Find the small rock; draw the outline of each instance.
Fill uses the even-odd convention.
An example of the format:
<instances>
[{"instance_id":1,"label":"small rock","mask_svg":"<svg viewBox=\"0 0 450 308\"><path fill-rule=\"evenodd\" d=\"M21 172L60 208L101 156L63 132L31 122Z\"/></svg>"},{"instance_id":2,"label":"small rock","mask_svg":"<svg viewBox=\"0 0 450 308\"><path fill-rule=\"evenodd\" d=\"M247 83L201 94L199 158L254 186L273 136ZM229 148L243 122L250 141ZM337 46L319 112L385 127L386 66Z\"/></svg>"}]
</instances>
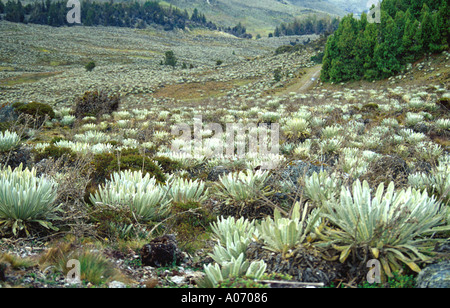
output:
<instances>
[{"instance_id":1,"label":"small rock","mask_svg":"<svg viewBox=\"0 0 450 308\"><path fill-rule=\"evenodd\" d=\"M450 261L444 261L427 267L420 273L417 279L417 288L450 288Z\"/></svg>"},{"instance_id":2,"label":"small rock","mask_svg":"<svg viewBox=\"0 0 450 308\"><path fill-rule=\"evenodd\" d=\"M209 173L207 179L207 180L211 181L215 181L219 180L219 177L227 174L231 172L230 170L222 166L215 166Z\"/></svg>"},{"instance_id":3,"label":"small rock","mask_svg":"<svg viewBox=\"0 0 450 308\"><path fill-rule=\"evenodd\" d=\"M172 278L171 276L171 281L178 285L181 285L186 283L187 281L187 277L183 276L173 276Z\"/></svg>"}]
</instances>

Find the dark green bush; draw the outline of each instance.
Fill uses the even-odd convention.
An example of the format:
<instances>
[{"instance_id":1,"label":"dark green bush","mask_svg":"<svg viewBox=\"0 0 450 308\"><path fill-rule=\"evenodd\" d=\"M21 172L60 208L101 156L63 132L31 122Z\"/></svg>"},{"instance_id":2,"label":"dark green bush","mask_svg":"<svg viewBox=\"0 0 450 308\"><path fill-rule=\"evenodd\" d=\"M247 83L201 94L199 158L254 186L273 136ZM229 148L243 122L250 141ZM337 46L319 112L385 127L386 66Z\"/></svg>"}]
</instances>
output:
<instances>
[{"instance_id":1,"label":"dark green bush","mask_svg":"<svg viewBox=\"0 0 450 308\"><path fill-rule=\"evenodd\" d=\"M47 119L52 119L55 117L55 113L52 107L47 104L35 102L30 102L32 103L15 103L12 105L15 111L20 114L26 114L31 116L35 118L38 122L38 123L42 123Z\"/></svg>"},{"instance_id":2,"label":"dark green bush","mask_svg":"<svg viewBox=\"0 0 450 308\"><path fill-rule=\"evenodd\" d=\"M58 147L53 144L51 144L51 145L47 147L42 151L38 152L39 151L35 151L35 161L38 162L44 159L52 158L55 160L65 157L64 158L66 161L71 162L75 161L77 157L77 154L73 152L70 148Z\"/></svg>"},{"instance_id":3,"label":"dark green bush","mask_svg":"<svg viewBox=\"0 0 450 308\"><path fill-rule=\"evenodd\" d=\"M278 55L290 52L292 52L294 48L292 45L284 45L279 47L275 50L275 54Z\"/></svg>"},{"instance_id":4,"label":"dark green bush","mask_svg":"<svg viewBox=\"0 0 450 308\"><path fill-rule=\"evenodd\" d=\"M87 63L85 66L86 71L90 72L91 71L96 67L96 66L95 62L91 61L92 62Z\"/></svg>"},{"instance_id":5,"label":"dark green bush","mask_svg":"<svg viewBox=\"0 0 450 308\"><path fill-rule=\"evenodd\" d=\"M120 158L113 154L107 153L95 155L93 160L94 170L93 174L94 174L93 184L97 185L103 183L105 180L110 178L113 173L122 170L126 170L137 171L142 170L144 174L148 173L156 178L157 182L163 183L167 180L163 172L149 157L140 155L138 151L134 149L122 151Z\"/></svg>"},{"instance_id":6,"label":"dark green bush","mask_svg":"<svg viewBox=\"0 0 450 308\"><path fill-rule=\"evenodd\" d=\"M75 115L77 119L80 119L87 116L92 116L96 117L100 116L104 114L110 114L118 109L120 104L120 95L109 95L103 91L88 91L82 96L77 98L76 101Z\"/></svg>"}]
</instances>

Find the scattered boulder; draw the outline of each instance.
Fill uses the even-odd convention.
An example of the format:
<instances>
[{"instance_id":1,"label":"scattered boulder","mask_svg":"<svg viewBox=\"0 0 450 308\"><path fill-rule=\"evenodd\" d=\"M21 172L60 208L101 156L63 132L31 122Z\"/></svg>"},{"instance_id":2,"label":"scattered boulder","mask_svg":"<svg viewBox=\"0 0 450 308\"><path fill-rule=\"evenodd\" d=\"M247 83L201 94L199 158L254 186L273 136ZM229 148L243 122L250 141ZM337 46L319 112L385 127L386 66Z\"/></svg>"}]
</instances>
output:
<instances>
[{"instance_id":1,"label":"scattered boulder","mask_svg":"<svg viewBox=\"0 0 450 308\"><path fill-rule=\"evenodd\" d=\"M226 168L223 166L216 166L212 168L212 169L209 173L207 179L209 181L215 181L219 180L219 176L220 177L227 174L231 172L232 171L227 168Z\"/></svg>"},{"instance_id":2,"label":"scattered boulder","mask_svg":"<svg viewBox=\"0 0 450 308\"><path fill-rule=\"evenodd\" d=\"M310 176L314 173L319 173L322 171L327 169L325 165L315 165L308 162L305 162L301 160L297 160L292 162L284 169L280 172L281 179L289 181L296 185L298 184L298 178L306 176Z\"/></svg>"},{"instance_id":3,"label":"scattered boulder","mask_svg":"<svg viewBox=\"0 0 450 308\"><path fill-rule=\"evenodd\" d=\"M154 239L148 244L144 245L141 251L141 260L143 266L162 267L170 265L175 264L179 265L182 260L182 256L181 252L178 248L178 244L176 240L174 235L165 235Z\"/></svg>"},{"instance_id":4,"label":"scattered boulder","mask_svg":"<svg viewBox=\"0 0 450 308\"><path fill-rule=\"evenodd\" d=\"M420 273L417 279L417 288L450 288L450 260L448 260L443 262L437 263L427 267Z\"/></svg>"}]
</instances>

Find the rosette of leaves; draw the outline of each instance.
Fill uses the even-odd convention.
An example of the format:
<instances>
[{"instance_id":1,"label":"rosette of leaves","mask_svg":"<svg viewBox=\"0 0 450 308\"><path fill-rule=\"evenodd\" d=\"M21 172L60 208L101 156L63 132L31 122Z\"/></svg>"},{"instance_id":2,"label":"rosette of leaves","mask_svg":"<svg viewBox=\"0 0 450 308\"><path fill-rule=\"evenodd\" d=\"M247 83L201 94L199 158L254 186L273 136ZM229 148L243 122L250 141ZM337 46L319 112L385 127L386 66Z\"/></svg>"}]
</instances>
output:
<instances>
[{"instance_id":1,"label":"rosette of leaves","mask_svg":"<svg viewBox=\"0 0 450 308\"><path fill-rule=\"evenodd\" d=\"M218 286L222 282L228 279L233 278L238 278L245 277L255 279L260 279L264 274L266 270L267 266L264 261L257 261L249 262L247 259L246 261L243 253L237 258L233 258L228 262L224 262L219 265L218 263L212 264L204 265L204 270L206 275L204 279L198 283L200 287L209 288L213 288Z\"/></svg>"},{"instance_id":2,"label":"rosette of leaves","mask_svg":"<svg viewBox=\"0 0 450 308\"><path fill-rule=\"evenodd\" d=\"M242 217L239 219L235 219L234 217L230 217L226 218L222 217L211 224L211 228L213 232L214 239L218 240L222 245L226 245L228 239L231 234L232 237L236 233L241 237L247 237L253 234L256 230L255 221L253 220L251 221Z\"/></svg>"},{"instance_id":3,"label":"rosette of leaves","mask_svg":"<svg viewBox=\"0 0 450 308\"><path fill-rule=\"evenodd\" d=\"M339 193L342 182L337 176L336 174L332 174L330 177L327 171L322 171L318 173L314 172L310 177L305 177L304 182L304 192L306 197L316 204L320 205L324 202L331 199Z\"/></svg>"},{"instance_id":4,"label":"rosette of leaves","mask_svg":"<svg viewBox=\"0 0 450 308\"><path fill-rule=\"evenodd\" d=\"M194 181L181 178L172 178L168 180L168 184L165 186L168 192L168 194L172 199L174 203L181 203L185 204L190 203L201 203L205 201L208 197L208 189L203 181L197 180Z\"/></svg>"},{"instance_id":5,"label":"rosette of leaves","mask_svg":"<svg viewBox=\"0 0 450 308\"><path fill-rule=\"evenodd\" d=\"M128 206L130 209L140 220L145 221L157 220L167 214L170 209L170 205L171 199L167 197L167 191L157 184L156 177L151 177L147 173L144 177L141 171L131 171L127 170L113 173L110 180L107 180L105 184L101 186L95 194L91 194L90 200L94 205L98 203L118 207Z\"/></svg>"},{"instance_id":6,"label":"rosette of leaves","mask_svg":"<svg viewBox=\"0 0 450 308\"><path fill-rule=\"evenodd\" d=\"M286 125L285 123L284 129L286 136L291 140L299 139L303 139L311 135L310 123L305 119L303 118L292 118L288 120L287 119Z\"/></svg>"},{"instance_id":7,"label":"rosette of leaves","mask_svg":"<svg viewBox=\"0 0 450 308\"><path fill-rule=\"evenodd\" d=\"M265 184L269 177L269 172L260 170L255 171L249 170L234 173L230 173L219 178L219 182L216 186L218 196L224 199L227 204L230 204L238 202L252 202L259 199L263 195L268 194L268 190Z\"/></svg>"},{"instance_id":8,"label":"rosette of leaves","mask_svg":"<svg viewBox=\"0 0 450 308\"><path fill-rule=\"evenodd\" d=\"M55 204L57 196L57 183L45 177L37 177L35 169L24 169L21 165L13 170L10 167L0 170L0 225L7 229L11 229L14 235L18 235L20 231L25 231L28 236L30 224L38 224L48 229L58 230L52 225L51 220L58 220L57 213L60 205Z\"/></svg>"},{"instance_id":9,"label":"rosette of leaves","mask_svg":"<svg viewBox=\"0 0 450 308\"><path fill-rule=\"evenodd\" d=\"M422 190L427 190L429 194L435 195L441 201L446 205L449 205L450 199L450 160L441 159L439 162L438 166L429 173L416 173L409 176L408 179L409 184L413 186L414 188Z\"/></svg>"},{"instance_id":10,"label":"rosette of leaves","mask_svg":"<svg viewBox=\"0 0 450 308\"><path fill-rule=\"evenodd\" d=\"M20 141L20 137L17 133L6 130L7 131L1 132L0 133L0 152L4 152L9 151L13 149L18 145Z\"/></svg>"},{"instance_id":11,"label":"rosette of leaves","mask_svg":"<svg viewBox=\"0 0 450 308\"><path fill-rule=\"evenodd\" d=\"M318 245L327 247L331 246L341 252L340 261L345 262L353 250L366 251L366 257L378 259L381 263L385 274L391 278L393 272L402 270L402 262L414 271L421 272L417 262L426 262L431 258L426 254L432 250L436 241L426 237L430 233L449 230L449 226L444 225L446 214L434 197L430 198L426 191L422 192L409 188L405 190L395 191L393 181L385 191L384 183L380 184L374 194L366 181L362 183L358 179L353 185L351 191L347 186L341 189L340 198L329 200L323 204L324 216L331 225L322 230L316 229L317 233L323 242Z\"/></svg>"},{"instance_id":12,"label":"rosette of leaves","mask_svg":"<svg viewBox=\"0 0 450 308\"><path fill-rule=\"evenodd\" d=\"M308 236L313 230L316 223L320 218L320 211L315 211L311 212L312 216L308 216L309 207L306 205L301 211L299 202L294 205L290 218L281 217L280 211L275 210L273 219L269 216L258 225L259 237L264 243L266 249L276 252L282 253L283 257L287 255L288 251L305 242Z\"/></svg>"}]
</instances>

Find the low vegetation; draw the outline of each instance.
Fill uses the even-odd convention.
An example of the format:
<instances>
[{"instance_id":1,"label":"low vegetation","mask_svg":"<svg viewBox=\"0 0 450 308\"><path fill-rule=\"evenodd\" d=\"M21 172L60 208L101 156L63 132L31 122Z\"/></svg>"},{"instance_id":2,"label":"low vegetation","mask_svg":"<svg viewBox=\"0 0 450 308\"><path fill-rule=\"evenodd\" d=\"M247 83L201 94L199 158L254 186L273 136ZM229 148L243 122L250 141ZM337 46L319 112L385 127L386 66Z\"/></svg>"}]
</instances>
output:
<instances>
[{"instance_id":1,"label":"low vegetation","mask_svg":"<svg viewBox=\"0 0 450 308\"><path fill-rule=\"evenodd\" d=\"M445 246L450 233L449 174L448 62L450 54L446 51L427 56L399 75L379 81L333 84L312 80L319 76L320 66L311 60L323 51L324 37L287 52L274 53L277 48L288 45L291 38L279 37L243 40L220 33L163 33L158 29L115 29L120 42L143 44L142 50L132 50L111 39L110 27L80 27L78 35L90 43L81 46L71 63L55 67L44 61L62 60L70 39L61 40L64 29L0 22L0 28L27 34L16 40L30 39L26 56L15 58L14 70L1 70L0 124L0 282L1 286L68 287L69 262L78 260L82 268L79 286L92 287L124 286L137 287L254 287L303 284L330 287L413 287L418 274L430 264L446 258ZM2 82L29 67L61 70L60 74L18 86ZM247 125L246 135L236 137L229 153L217 151L228 136L218 134L218 128L227 129L227 122ZM367 282L367 262L374 259L381 263L381 285ZM150 258L157 249L169 252L163 266L143 266L147 252ZM279 152L251 151L250 138L253 134L258 136ZM3 60L8 62L15 42L1 46ZM191 129L189 135L197 140L178 140L180 126ZM33 39L47 33L49 46L42 47ZM95 71L87 72L83 67L89 60L97 63ZM271 129L279 126L279 139L271 138ZM340 24L341 30L354 22L348 17ZM200 50L204 51L201 57L193 57ZM173 152L173 146L186 150ZM177 69L185 61L185 69Z\"/></svg>"}]
</instances>

